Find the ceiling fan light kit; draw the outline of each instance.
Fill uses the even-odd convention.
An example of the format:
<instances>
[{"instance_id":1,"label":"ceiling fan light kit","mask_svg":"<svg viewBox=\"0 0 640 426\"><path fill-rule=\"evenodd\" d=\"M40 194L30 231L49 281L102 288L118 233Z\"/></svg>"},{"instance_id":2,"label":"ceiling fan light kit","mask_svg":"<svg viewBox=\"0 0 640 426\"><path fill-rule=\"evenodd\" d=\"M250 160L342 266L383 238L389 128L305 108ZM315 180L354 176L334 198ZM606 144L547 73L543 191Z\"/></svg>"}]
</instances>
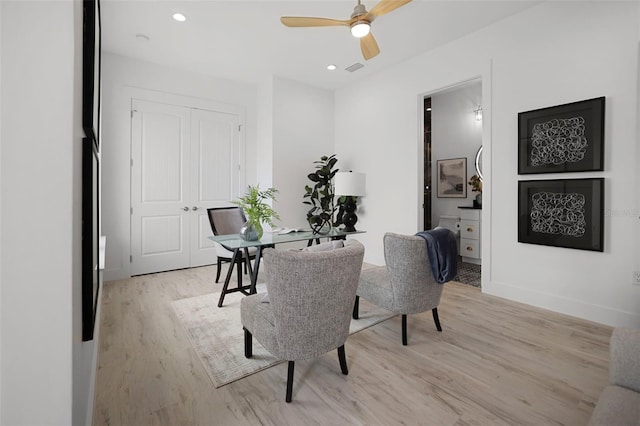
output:
<instances>
[{"instance_id":1,"label":"ceiling fan light kit","mask_svg":"<svg viewBox=\"0 0 640 426\"><path fill-rule=\"evenodd\" d=\"M357 38L361 38L365 36L370 33L370 25L368 22L364 21L356 21L351 27L351 32L353 36Z\"/></svg>"},{"instance_id":2,"label":"ceiling fan light kit","mask_svg":"<svg viewBox=\"0 0 640 426\"><path fill-rule=\"evenodd\" d=\"M371 11L367 11L365 6L361 4L360 0L358 0L350 19L340 20L327 18L307 17L281 17L281 21L285 26L292 27L308 27L331 26L349 26L353 36L360 39L361 49L364 58L368 60L378 55L380 51L377 43L371 32L371 24L375 19L400 7L412 1L413 0L382 0L373 7Z\"/></svg>"}]
</instances>

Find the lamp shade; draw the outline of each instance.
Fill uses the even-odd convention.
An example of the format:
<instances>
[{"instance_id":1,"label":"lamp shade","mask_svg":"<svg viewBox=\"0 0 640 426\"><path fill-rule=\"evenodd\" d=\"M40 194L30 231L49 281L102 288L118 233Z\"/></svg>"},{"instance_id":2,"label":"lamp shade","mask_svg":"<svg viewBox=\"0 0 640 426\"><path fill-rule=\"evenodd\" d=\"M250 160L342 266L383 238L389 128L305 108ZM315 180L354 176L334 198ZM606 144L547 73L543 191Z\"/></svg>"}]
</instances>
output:
<instances>
[{"instance_id":1,"label":"lamp shade","mask_svg":"<svg viewBox=\"0 0 640 426\"><path fill-rule=\"evenodd\" d=\"M335 176L335 189L334 191L336 195L355 196L365 196L365 188L366 176L364 173L346 172L338 172Z\"/></svg>"}]
</instances>

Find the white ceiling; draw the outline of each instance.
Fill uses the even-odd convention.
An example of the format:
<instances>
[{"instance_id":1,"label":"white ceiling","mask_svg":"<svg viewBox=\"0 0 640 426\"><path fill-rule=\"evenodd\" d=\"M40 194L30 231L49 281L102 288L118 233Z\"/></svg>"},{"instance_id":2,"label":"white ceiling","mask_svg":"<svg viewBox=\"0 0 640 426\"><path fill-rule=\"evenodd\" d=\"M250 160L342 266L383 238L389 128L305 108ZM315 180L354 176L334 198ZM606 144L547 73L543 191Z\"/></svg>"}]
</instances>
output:
<instances>
[{"instance_id":1,"label":"white ceiling","mask_svg":"<svg viewBox=\"0 0 640 426\"><path fill-rule=\"evenodd\" d=\"M336 89L424 52L435 48L539 3L535 1L503 0L499 1L416 0L374 21L372 30L381 50L380 55L366 62L362 57L358 40L352 37L347 27L289 28L279 23L280 16L311 16L341 19L349 19L357 0L288 0L284 1L248 0L223 1L216 0L101 0L103 50L142 60L239 81L258 83L270 75L277 75L326 89ZM182 12L187 18L186 22L178 22L172 19L173 12ZM345 68L357 62L366 66L351 74ZM364 0L363 4L370 10L378 1ZM327 64L336 64L337 70L331 72L326 69ZM149 37L148 42L136 39L138 33Z\"/></svg>"}]
</instances>

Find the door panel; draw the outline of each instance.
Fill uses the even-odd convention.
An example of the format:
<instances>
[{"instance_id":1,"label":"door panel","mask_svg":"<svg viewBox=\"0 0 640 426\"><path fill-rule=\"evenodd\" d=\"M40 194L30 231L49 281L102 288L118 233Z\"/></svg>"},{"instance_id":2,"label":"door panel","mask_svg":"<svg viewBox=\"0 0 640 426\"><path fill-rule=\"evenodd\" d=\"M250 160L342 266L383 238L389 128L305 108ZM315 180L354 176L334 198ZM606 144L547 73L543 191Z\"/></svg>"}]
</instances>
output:
<instances>
[{"instance_id":1,"label":"door panel","mask_svg":"<svg viewBox=\"0 0 640 426\"><path fill-rule=\"evenodd\" d=\"M206 209L216 207L232 205L230 201L236 198L239 178L239 115L195 109L191 112L191 151L192 203L197 209L192 220L191 266L199 266L212 263L216 261L215 249L212 242L207 238L212 235L207 215Z\"/></svg>"},{"instance_id":2,"label":"door panel","mask_svg":"<svg viewBox=\"0 0 640 426\"><path fill-rule=\"evenodd\" d=\"M134 100L132 119L132 183L131 204L132 210L131 247L132 257L131 274L134 275L181 268L189 266L190 229L189 224L190 209L189 204L190 194L188 168L189 155L190 115L189 109L182 107L138 100Z\"/></svg>"},{"instance_id":3,"label":"door panel","mask_svg":"<svg viewBox=\"0 0 640 426\"><path fill-rule=\"evenodd\" d=\"M141 218L141 225L142 243L141 254L143 257L148 256L175 253L179 253L183 251L183 243L184 235L182 235L182 216L163 216L161 217L145 217Z\"/></svg>"},{"instance_id":4,"label":"door panel","mask_svg":"<svg viewBox=\"0 0 640 426\"><path fill-rule=\"evenodd\" d=\"M140 113L142 122L141 153L141 182L142 192L141 199L142 203L151 202L185 202L185 182L183 154L185 148L185 142L183 125L185 117L168 113L142 110Z\"/></svg>"}]
</instances>

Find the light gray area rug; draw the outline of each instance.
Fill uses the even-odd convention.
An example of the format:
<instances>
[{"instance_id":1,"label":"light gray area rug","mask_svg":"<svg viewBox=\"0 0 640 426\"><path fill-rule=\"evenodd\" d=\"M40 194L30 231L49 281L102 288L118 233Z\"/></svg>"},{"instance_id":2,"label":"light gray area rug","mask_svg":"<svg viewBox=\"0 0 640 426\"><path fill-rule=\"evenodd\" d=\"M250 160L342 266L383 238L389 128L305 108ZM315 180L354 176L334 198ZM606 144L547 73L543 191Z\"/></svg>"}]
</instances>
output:
<instances>
[{"instance_id":1,"label":"light gray area rug","mask_svg":"<svg viewBox=\"0 0 640 426\"><path fill-rule=\"evenodd\" d=\"M253 338L253 358L247 359L244 355L244 337L240 317L240 300L245 296L240 293L226 294L222 308L217 307L219 293L213 293L172 302L173 309L187 333L189 339L202 362L214 385L217 388L275 365L281 362L263 348L257 340ZM392 312L374 306L360 298L359 320L351 320L350 335L395 316ZM258 286L258 292L264 291L264 284Z\"/></svg>"}]
</instances>

